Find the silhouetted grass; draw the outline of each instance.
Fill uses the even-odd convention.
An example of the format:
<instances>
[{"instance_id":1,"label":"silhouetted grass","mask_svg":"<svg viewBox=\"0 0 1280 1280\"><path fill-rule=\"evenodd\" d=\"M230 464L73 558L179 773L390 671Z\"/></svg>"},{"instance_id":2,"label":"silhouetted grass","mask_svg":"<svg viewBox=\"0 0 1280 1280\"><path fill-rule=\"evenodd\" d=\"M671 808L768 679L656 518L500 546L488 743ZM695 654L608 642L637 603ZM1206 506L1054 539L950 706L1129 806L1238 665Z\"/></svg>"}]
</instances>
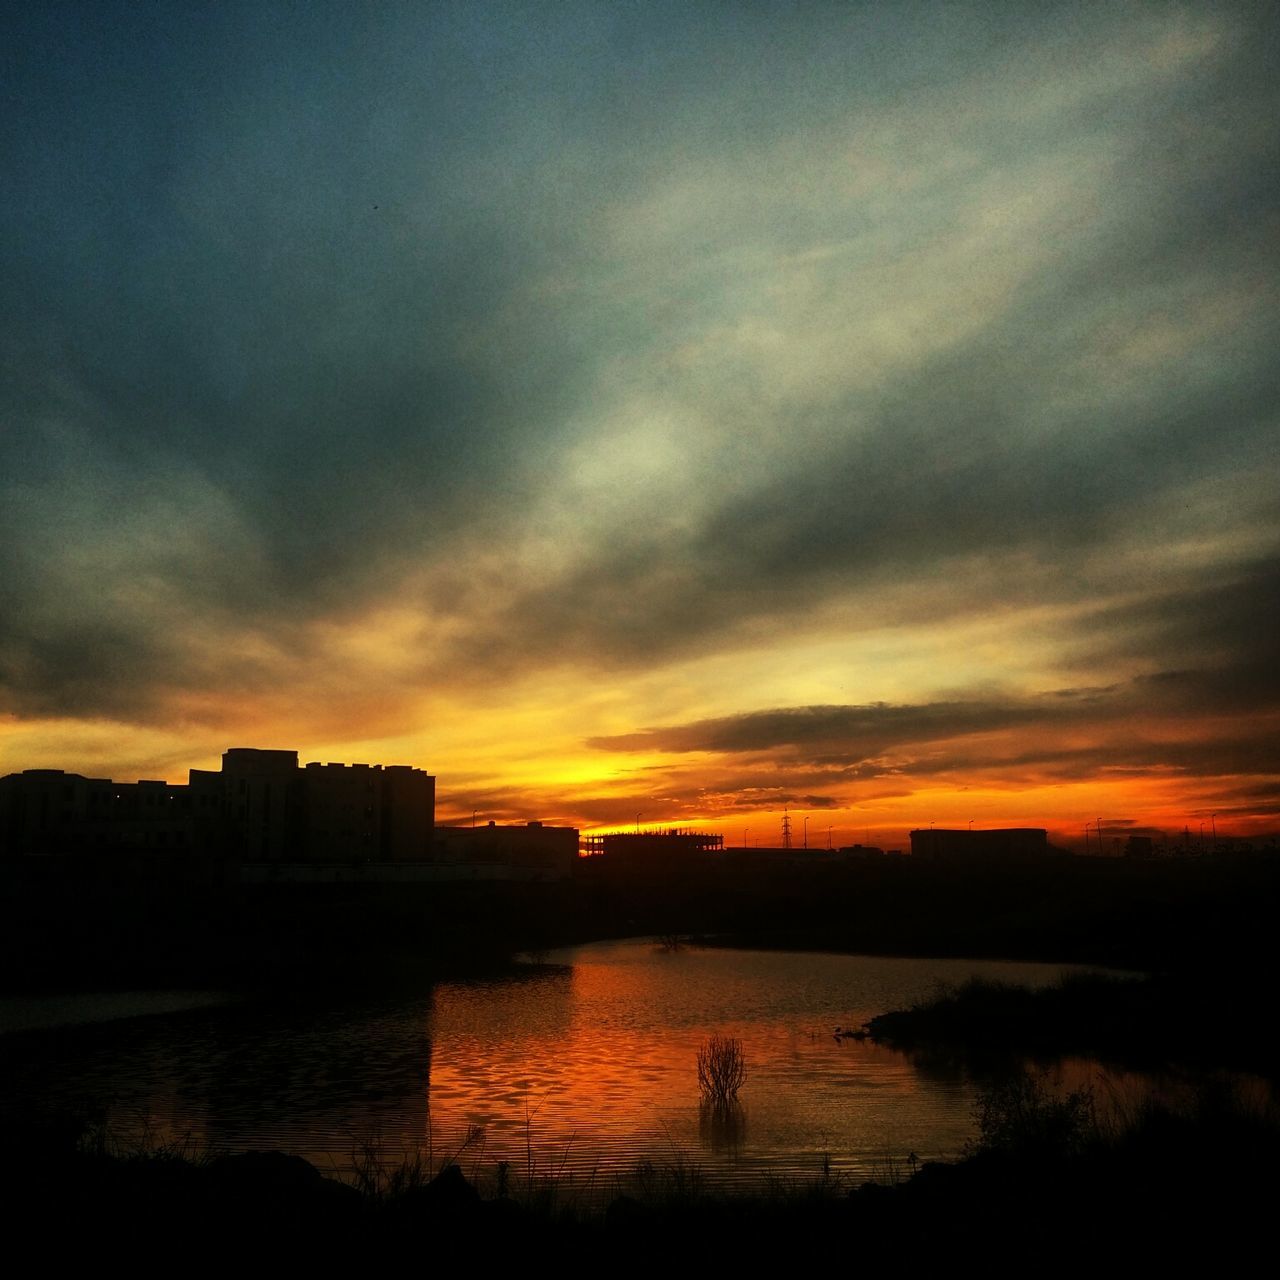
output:
<instances>
[{"instance_id":1,"label":"silhouetted grass","mask_svg":"<svg viewBox=\"0 0 1280 1280\"><path fill-rule=\"evenodd\" d=\"M1236 1248L1268 1236L1280 1137L1273 1117L1247 1106L1227 1090L1207 1087L1181 1108L1146 1102L1122 1119L1101 1120L1085 1095L1055 1095L1029 1076L993 1084L979 1099L973 1148L965 1160L924 1166L910 1177L892 1155L893 1178L852 1187L825 1163L811 1179L775 1179L762 1189L732 1193L709 1189L700 1167L673 1148L671 1159L590 1183L591 1194L564 1173L564 1157L545 1152L526 1179L501 1162L486 1161L478 1138L388 1161L368 1143L355 1152L348 1185L324 1177L306 1162L277 1152L222 1156L157 1144L120 1144L93 1130L71 1139L72 1124L32 1129L21 1139L46 1144L26 1150L10 1129L2 1155L11 1245L34 1236L49 1244L73 1233L89 1247L134 1250L240 1250L258 1240L332 1261L411 1256L427 1248L433 1256L560 1258L578 1249L609 1250L627 1258L692 1255L670 1250L706 1249L709 1256L749 1258L763 1249L835 1249L864 1261L900 1256L906 1246L914 1263L953 1259L959 1242L975 1256L1021 1263L1137 1244L1146 1259L1210 1243L1225 1266Z\"/></svg>"}]
</instances>

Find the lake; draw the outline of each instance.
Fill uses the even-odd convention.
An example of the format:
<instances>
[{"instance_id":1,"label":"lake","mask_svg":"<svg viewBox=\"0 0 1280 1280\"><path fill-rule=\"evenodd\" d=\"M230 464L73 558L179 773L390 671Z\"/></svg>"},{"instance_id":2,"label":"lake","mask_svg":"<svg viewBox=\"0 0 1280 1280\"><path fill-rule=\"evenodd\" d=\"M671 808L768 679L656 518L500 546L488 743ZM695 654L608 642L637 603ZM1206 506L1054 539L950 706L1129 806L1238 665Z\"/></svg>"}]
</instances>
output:
<instances>
[{"instance_id":1,"label":"lake","mask_svg":"<svg viewBox=\"0 0 1280 1280\"><path fill-rule=\"evenodd\" d=\"M180 997L102 997L143 1016L94 1022L94 999L81 999L80 1024L0 1035L0 1085L10 1103L96 1108L122 1140L186 1141L199 1150L281 1149L307 1157L327 1172L347 1177L358 1149L371 1147L390 1162L418 1149L437 1163L454 1155L468 1173L488 1182L504 1160L516 1180L553 1174L563 1186L605 1193L643 1169L694 1171L705 1186L812 1180L824 1170L852 1181L905 1174L911 1153L921 1160L955 1156L972 1135L973 1083L960 1071L923 1065L893 1051L833 1034L975 975L1035 985L1054 981L1065 966L694 948L666 950L646 939L583 945L551 953L498 978L438 983L411 995L258 1000L173 1009ZM748 1070L738 1109L717 1117L700 1105L696 1068L697 1047L714 1032L741 1038ZM0 1003L0 1029L41 1022L41 1001Z\"/></svg>"}]
</instances>

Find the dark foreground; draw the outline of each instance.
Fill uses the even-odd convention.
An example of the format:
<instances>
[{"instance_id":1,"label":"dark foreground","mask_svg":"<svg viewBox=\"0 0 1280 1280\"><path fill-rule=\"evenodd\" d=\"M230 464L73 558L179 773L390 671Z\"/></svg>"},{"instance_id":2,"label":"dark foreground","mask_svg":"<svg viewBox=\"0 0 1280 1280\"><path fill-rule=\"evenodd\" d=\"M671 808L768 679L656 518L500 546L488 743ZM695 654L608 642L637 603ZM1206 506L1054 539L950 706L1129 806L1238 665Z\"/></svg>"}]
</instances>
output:
<instances>
[{"instance_id":1,"label":"dark foreground","mask_svg":"<svg viewBox=\"0 0 1280 1280\"><path fill-rule=\"evenodd\" d=\"M1011 989L971 988L873 1024L873 1033L914 1052L959 1054L1006 1072L983 1097L972 1156L955 1164L905 1168L896 1185L848 1187L829 1177L751 1197L719 1198L701 1192L694 1170L672 1169L586 1205L553 1184L473 1184L457 1170L365 1168L355 1182L330 1180L295 1156L116 1150L80 1118L0 1116L0 1196L10 1248L35 1247L44 1266L65 1258L169 1269L208 1260L360 1267L404 1260L415 1266L559 1263L579 1257L612 1266L685 1270L785 1257L791 1265L978 1268L1001 1273L1211 1261L1217 1271L1270 1244L1280 1144L1274 1121L1211 1089L1180 1110L1149 1109L1122 1128L1100 1123L1088 1097L1049 1098L1009 1065L1031 1057L1087 1052L1111 1060L1276 1072L1266 1044L1279 864L1259 859L1139 865L1075 861L1012 869L960 869L896 862L735 879L714 873L637 877L592 868L571 883L494 886L256 886L20 878L4 900L3 973L11 989L124 983L326 986L340 979L383 982L504 964L513 951L614 935L714 933L745 945L1094 962L1157 971L1156 979L1121 984L1089 980L1035 997Z\"/></svg>"},{"instance_id":2,"label":"dark foreground","mask_svg":"<svg viewBox=\"0 0 1280 1280\"><path fill-rule=\"evenodd\" d=\"M1052 1271L1066 1265L1142 1266L1200 1255L1222 1268L1270 1238L1280 1134L1272 1122L1243 1110L1224 1095L1205 1094L1182 1112L1150 1109L1119 1133L1099 1125L1087 1097L1049 1098L1028 1077L1014 1077L984 1094L973 1155L952 1165L926 1165L895 1184L846 1188L830 1177L752 1197L718 1198L700 1193L687 1169L592 1206L578 1205L552 1183L481 1193L456 1167L363 1172L360 1187L328 1179L301 1159L270 1152L191 1160L176 1152L114 1152L85 1139L75 1122L9 1124L3 1155L9 1249L34 1245L44 1266L72 1256L119 1260L143 1270L232 1257L250 1263L268 1255L348 1267L401 1259L423 1266L460 1261L479 1267L517 1258L542 1265L580 1257L677 1269L785 1255L793 1262L822 1260L831 1265L953 1266Z\"/></svg>"}]
</instances>

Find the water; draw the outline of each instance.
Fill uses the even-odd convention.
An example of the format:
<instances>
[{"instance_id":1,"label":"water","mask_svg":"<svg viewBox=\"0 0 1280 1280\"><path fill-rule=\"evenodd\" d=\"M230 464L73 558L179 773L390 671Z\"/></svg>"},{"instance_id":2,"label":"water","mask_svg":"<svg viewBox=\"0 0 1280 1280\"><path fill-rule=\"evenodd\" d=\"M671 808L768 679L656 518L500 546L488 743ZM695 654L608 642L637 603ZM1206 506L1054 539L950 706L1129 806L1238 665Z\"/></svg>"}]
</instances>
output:
<instances>
[{"instance_id":1,"label":"water","mask_svg":"<svg viewBox=\"0 0 1280 1280\"><path fill-rule=\"evenodd\" d=\"M954 1069L928 1067L895 1052L832 1034L976 975L1036 985L1056 980L1064 966L687 948L672 952L635 940L573 947L498 979L440 983L416 996L208 1005L180 1012L0 1037L0 1086L10 1102L100 1108L114 1134L223 1150L277 1148L303 1155L328 1172L346 1175L356 1149L371 1145L388 1161L420 1149L437 1163L452 1155L475 1177L492 1179L499 1161L509 1162L513 1179L554 1175L564 1185L604 1193L645 1167L693 1173L707 1186L813 1179L823 1171L854 1181L906 1172L910 1153L922 1160L955 1156L972 1135L973 1082ZM700 1104L696 1073L697 1047L714 1031L741 1038L749 1071L737 1110L711 1116Z\"/></svg>"}]
</instances>

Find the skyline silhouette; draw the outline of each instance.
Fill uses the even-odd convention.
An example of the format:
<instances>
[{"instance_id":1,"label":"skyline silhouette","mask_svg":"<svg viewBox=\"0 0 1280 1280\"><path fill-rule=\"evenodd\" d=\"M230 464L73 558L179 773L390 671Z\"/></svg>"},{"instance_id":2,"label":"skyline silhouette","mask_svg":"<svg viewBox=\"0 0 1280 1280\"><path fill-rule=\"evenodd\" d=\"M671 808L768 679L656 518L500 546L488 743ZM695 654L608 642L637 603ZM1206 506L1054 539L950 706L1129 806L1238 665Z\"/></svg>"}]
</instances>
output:
<instances>
[{"instance_id":1,"label":"skyline silhouette","mask_svg":"<svg viewBox=\"0 0 1280 1280\"><path fill-rule=\"evenodd\" d=\"M575 857L608 854L620 860L671 866L735 848L787 854L901 855L909 850L871 845L868 827L859 839L836 838L834 824L817 827L810 845L810 815L783 810L775 831L758 812L755 829L744 826L736 844L721 831L669 824L657 813L636 812L634 827L587 830L538 818L508 825L472 809L469 823L444 792L444 818L437 816L436 777L412 766L311 761L302 766L297 751L238 747L223 752L219 771L189 768L187 782L93 778L62 769L29 769L0 776L0 855L155 853L236 858L250 862L391 863L465 862L500 861L557 868L564 875ZM1219 829L1212 813L1207 838L1203 821L1195 838L1187 824L1180 835L1119 820L1085 822L1083 846L1064 833L1051 845L1047 828L974 826L952 829L935 823L905 832L910 854L927 859L1035 860L1062 853L1137 858L1252 851L1256 843ZM1257 848L1276 849L1276 832L1263 832L1256 839Z\"/></svg>"}]
</instances>

